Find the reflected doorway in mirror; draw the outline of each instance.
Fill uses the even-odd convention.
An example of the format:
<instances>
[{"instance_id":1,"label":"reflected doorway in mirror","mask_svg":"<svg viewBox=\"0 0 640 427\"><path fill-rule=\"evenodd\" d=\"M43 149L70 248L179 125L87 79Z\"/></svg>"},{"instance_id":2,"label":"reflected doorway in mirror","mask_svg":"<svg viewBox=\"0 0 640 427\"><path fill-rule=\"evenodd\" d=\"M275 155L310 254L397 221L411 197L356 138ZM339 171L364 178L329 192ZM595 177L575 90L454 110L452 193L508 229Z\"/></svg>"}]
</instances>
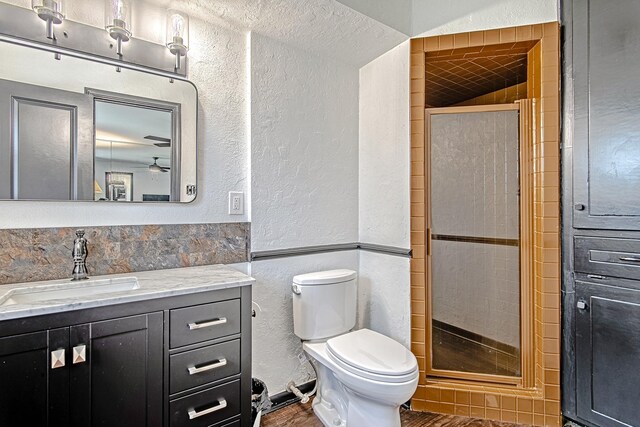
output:
<instances>
[{"instance_id":1,"label":"reflected doorway in mirror","mask_svg":"<svg viewBox=\"0 0 640 427\"><path fill-rule=\"evenodd\" d=\"M106 193L107 198L101 198L98 200L121 201L133 201L133 173L123 172L105 172L105 186L107 190Z\"/></svg>"}]
</instances>

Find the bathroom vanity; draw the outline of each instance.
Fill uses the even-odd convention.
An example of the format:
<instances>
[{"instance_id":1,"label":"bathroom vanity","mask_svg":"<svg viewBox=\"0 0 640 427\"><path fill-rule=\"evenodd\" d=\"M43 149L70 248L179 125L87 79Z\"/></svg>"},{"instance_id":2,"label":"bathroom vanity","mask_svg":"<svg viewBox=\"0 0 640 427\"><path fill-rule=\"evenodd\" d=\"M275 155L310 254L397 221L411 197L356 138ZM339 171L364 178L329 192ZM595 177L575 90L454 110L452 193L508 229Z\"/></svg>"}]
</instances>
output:
<instances>
[{"instance_id":1,"label":"bathroom vanity","mask_svg":"<svg viewBox=\"0 0 640 427\"><path fill-rule=\"evenodd\" d=\"M77 426L234 426L249 425L251 418L251 286L253 279L235 270L222 266L206 266L105 276L74 282L63 280L0 286L0 425Z\"/></svg>"}]
</instances>

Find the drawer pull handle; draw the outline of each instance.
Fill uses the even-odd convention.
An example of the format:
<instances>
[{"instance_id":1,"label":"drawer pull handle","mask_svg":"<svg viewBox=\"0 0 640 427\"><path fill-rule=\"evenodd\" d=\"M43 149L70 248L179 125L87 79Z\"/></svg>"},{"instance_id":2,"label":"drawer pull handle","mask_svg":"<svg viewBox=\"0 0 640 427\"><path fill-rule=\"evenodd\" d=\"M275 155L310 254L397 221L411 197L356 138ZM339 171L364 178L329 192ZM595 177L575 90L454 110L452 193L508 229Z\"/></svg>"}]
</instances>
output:
<instances>
[{"instance_id":1,"label":"drawer pull handle","mask_svg":"<svg viewBox=\"0 0 640 427\"><path fill-rule=\"evenodd\" d=\"M225 399L219 399L216 405L198 412L194 408L190 408L188 411L189 418L190 420L212 413L223 409L227 407L227 403Z\"/></svg>"},{"instance_id":2,"label":"drawer pull handle","mask_svg":"<svg viewBox=\"0 0 640 427\"><path fill-rule=\"evenodd\" d=\"M619 260L624 261L632 262L636 262L640 263L640 257L628 257L624 256L626 257L619 257Z\"/></svg>"},{"instance_id":3,"label":"drawer pull handle","mask_svg":"<svg viewBox=\"0 0 640 427\"><path fill-rule=\"evenodd\" d=\"M188 367L189 376L190 375L192 375L211 370L227 365L227 360L226 358L222 358L217 361L216 362L211 364L198 367L192 366L194 367Z\"/></svg>"},{"instance_id":4,"label":"drawer pull handle","mask_svg":"<svg viewBox=\"0 0 640 427\"><path fill-rule=\"evenodd\" d=\"M188 326L190 330L195 330L203 328L215 326L220 325L227 323L227 319L226 317L223 317L209 321L200 323L189 323Z\"/></svg>"}]
</instances>

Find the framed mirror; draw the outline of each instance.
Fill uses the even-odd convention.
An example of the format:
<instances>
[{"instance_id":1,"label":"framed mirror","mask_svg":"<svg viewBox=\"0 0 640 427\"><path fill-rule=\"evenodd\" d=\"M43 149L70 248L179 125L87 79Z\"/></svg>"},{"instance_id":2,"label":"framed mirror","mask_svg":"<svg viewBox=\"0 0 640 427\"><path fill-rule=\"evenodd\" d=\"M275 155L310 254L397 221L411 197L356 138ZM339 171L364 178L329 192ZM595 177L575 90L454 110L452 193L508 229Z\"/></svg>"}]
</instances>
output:
<instances>
[{"instance_id":1,"label":"framed mirror","mask_svg":"<svg viewBox=\"0 0 640 427\"><path fill-rule=\"evenodd\" d=\"M35 200L163 203L193 201L196 195L197 88L189 81L66 55L61 55L27 46L0 41L0 54L5 59L0 70L0 200Z\"/></svg>"}]
</instances>

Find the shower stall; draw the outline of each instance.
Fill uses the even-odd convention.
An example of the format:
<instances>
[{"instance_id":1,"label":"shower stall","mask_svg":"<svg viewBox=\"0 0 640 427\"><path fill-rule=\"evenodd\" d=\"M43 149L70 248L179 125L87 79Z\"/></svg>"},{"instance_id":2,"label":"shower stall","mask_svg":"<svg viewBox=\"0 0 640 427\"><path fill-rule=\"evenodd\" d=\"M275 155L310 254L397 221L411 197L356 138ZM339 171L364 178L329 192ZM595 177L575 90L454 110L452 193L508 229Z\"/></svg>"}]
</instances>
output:
<instances>
[{"instance_id":1,"label":"shower stall","mask_svg":"<svg viewBox=\"0 0 640 427\"><path fill-rule=\"evenodd\" d=\"M427 140L425 186L427 206L427 289L430 306L427 326L431 345L427 357L428 375L506 383L520 383L522 378L522 349L529 337L528 331L523 329L523 312L531 305L525 305L531 296L528 261L523 256L523 242L529 239L527 219L520 213L529 211L530 196L522 184L522 169L530 167L529 149L522 150L521 127L525 125L531 101L523 100L515 103L465 107L427 108L425 119Z\"/></svg>"}]
</instances>

